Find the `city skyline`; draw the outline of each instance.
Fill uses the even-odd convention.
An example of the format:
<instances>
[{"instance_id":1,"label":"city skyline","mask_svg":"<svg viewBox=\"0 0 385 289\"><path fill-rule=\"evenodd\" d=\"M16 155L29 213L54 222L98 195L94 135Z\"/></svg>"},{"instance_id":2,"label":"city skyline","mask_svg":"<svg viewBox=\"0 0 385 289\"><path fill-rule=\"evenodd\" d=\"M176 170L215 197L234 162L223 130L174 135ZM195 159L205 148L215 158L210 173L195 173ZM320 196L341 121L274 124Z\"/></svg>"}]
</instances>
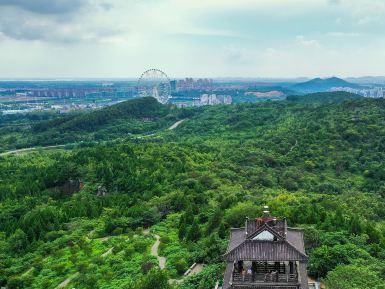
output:
<instances>
[{"instance_id":1,"label":"city skyline","mask_svg":"<svg viewBox=\"0 0 385 289\"><path fill-rule=\"evenodd\" d=\"M289 1L277 0L204 1L150 0L146 1L100 0L37 0L32 2L25 0L0 0L0 78L6 79L99 78L134 78L147 68L156 67L161 68L174 78L182 78L186 76L217 78L231 77L258 78L273 78L320 77L337 76L342 77L385 76L385 36L381 33L385 27L385 5L384 1L340 0Z\"/></svg>"}]
</instances>

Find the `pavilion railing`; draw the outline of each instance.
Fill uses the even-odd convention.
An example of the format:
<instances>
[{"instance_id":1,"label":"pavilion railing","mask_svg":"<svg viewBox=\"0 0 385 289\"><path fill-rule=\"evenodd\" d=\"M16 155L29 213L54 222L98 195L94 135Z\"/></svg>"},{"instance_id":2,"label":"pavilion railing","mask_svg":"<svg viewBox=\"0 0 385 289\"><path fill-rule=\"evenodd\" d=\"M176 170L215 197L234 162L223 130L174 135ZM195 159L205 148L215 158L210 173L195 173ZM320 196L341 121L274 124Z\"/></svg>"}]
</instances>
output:
<instances>
[{"instance_id":1,"label":"pavilion railing","mask_svg":"<svg viewBox=\"0 0 385 289\"><path fill-rule=\"evenodd\" d=\"M243 275L237 272L233 272L233 283L298 283L298 274L293 274L273 273L261 273L247 274Z\"/></svg>"}]
</instances>

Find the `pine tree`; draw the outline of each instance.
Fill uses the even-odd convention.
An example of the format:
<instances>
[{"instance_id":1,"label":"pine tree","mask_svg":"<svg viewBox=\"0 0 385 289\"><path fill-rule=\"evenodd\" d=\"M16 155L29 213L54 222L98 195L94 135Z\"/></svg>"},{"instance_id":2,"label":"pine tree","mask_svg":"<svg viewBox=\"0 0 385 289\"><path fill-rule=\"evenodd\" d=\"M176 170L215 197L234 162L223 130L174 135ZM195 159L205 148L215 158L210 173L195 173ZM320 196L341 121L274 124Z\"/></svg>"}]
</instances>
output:
<instances>
[{"instance_id":1,"label":"pine tree","mask_svg":"<svg viewBox=\"0 0 385 289\"><path fill-rule=\"evenodd\" d=\"M335 216L334 221L335 228L340 228L344 229L345 227L345 220L343 216L342 211L341 209L337 209Z\"/></svg>"},{"instance_id":2,"label":"pine tree","mask_svg":"<svg viewBox=\"0 0 385 289\"><path fill-rule=\"evenodd\" d=\"M221 222L221 223L218 229L218 235L221 239L225 239L226 238L228 234L227 233L227 229L224 223L225 222Z\"/></svg>"},{"instance_id":3,"label":"pine tree","mask_svg":"<svg viewBox=\"0 0 385 289\"><path fill-rule=\"evenodd\" d=\"M180 240L184 240L185 237L187 232L187 228L185 223L181 223L183 224L180 224L178 232L178 236Z\"/></svg>"},{"instance_id":4,"label":"pine tree","mask_svg":"<svg viewBox=\"0 0 385 289\"><path fill-rule=\"evenodd\" d=\"M362 226L358 216L356 215L355 215L351 218L350 222L349 231L351 234L358 235L361 233L362 233Z\"/></svg>"},{"instance_id":5,"label":"pine tree","mask_svg":"<svg viewBox=\"0 0 385 289\"><path fill-rule=\"evenodd\" d=\"M195 217L193 223L191 226L188 232L187 237L188 241L194 242L198 240L199 239L201 235L200 233L200 229L197 221Z\"/></svg>"},{"instance_id":6,"label":"pine tree","mask_svg":"<svg viewBox=\"0 0 385 289\"><path fill-rule=\"evenodd\" d=\"M372 222L368 222L365 229L366 234L369 236L369 242L372 243L376 243L376 244L380 243L382 238L381 234L376 228L373 224Z\"/></svg>"},{"instance_id":7,"label":"pine tree","mask_svg":"<svg viewBox=\"0 0 385 289\"><path fill-rule=\"evenodd\" d=\"M180 240L183 240L185 238L187 231L187 220L186 213L183 213L180 218L179 222L178 231L178 236Z\"/></svg>"},{"instance_id":8,"label":"pine tree","mask_svg":"<svg viewBox=\"0 0 385 289\"><path fill-rule=\"evenodd\" d=\"M208 224L206 230L206 234L209 235L221 224L222 216L222 212L220 209L216 209L213 214L210 218L208 222Z\"/></svg>"}]
</instances>

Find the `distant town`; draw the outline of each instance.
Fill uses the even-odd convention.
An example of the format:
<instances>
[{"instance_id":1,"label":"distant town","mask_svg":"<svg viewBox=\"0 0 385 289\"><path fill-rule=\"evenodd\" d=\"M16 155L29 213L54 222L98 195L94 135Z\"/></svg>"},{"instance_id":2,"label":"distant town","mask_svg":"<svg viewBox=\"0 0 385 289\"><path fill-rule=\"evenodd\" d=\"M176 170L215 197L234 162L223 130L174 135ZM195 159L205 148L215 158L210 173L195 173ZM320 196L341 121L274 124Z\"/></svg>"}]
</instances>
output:
<instances>
[{"instance_id":1,"label":"distant town","mask_svg":"<svg viewBox=\"0 0 385 289\"><path fill-rule=\"evenodd\" d=\"M246 79L234 80L203 78L194 79L190 77L170 80L165 76L166 81L161 82L152 80L145 80L143 85L141 82L131 80L127 81L11 81L0 81L0 111L2 115L24 113L35 111L54 111L60 113L66 113L76 110L91 110L98 109L140 96L141 85L150 87L145 91L145 95L157 97L162 93L167 94L166 102L181 107L212 105L228 105L234 103L246 102L271 101L284 99L289 95L303 94L322 91L344 91L372 98L385 98L385 85L373 83L355 83L346 81L339 78L315 79L297 83L293 81L255 81Z\"/></svg>"}]
</instances>

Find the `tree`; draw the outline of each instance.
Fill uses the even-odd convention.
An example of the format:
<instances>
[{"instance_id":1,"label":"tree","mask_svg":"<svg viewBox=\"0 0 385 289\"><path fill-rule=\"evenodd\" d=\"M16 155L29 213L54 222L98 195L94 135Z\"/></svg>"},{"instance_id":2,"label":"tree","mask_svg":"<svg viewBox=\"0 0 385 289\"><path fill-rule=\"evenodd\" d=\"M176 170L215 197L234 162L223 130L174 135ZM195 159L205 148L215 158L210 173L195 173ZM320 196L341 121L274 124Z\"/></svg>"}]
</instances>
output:
<instances>
[{"instance_id":1,"label":"tree","mask_svg":"<svg viewBox=\"0 0 385 289\"><path fill-rule=\"evenodd\" d=\"M178 236L180 240L183 240L185 237L187 233L187 217L186 212L180 216L178 228Z\"/></svg>"},{"instance_id":2,"label":"tree","mask_svg":"<svg viewBox=\"0 0 385 289\"><path fill-rule=\"evenodd\" d=\"M225 222L221 222L221 223L218 229L218 235L221 239L225 239L228 235L228 231L224 223Z\"/></svg>"},{"instance_id":3,"label":"tree","mask_svg":"<svg viewBox=\"0 0 385 289\"><path fill-rule=\"evenodd\" d=\"M199 239L201 235L200 233L200 229L197 221L195 217L194 220L191 226L188 231L187 237L186 237L188 241L194 242L198 240Z\"/></svg>"},{"instance_id":4,"label":"tree","mask_svg":"<svg viewBox=\"0 0 385 289\"><path fill-rule=\"evenodd\" d=\"M153 288L162 289L169 289L170 287L167 276L163 271L156 269L152 269L149 273L142 278L135 287L135 289L155 289Z\"/></svg>"},{"instance_id":5,"label":"tree","mask_svg":"<svg viewBox=\"0 0 385 289\"><path fill-rule=\"evenodd\" d=\"M351 234L358 235L362 233L362 225L360 219L361 218L357 215L353 215L353 216L350 221L349 231Z\"/></svg>"},{"instance_id":6,"label":"tree","mask_svg":"<svg viewBox=\"0 0 385 289\"><path fill-rule=\"evenodd\" d=\"M373 223L372 222L368 222L366 226L365 231L369 238L369 242L379 244L383 238L381 234L377 229Z\"/></svg>"},{"instance_id":7,"label":"tree","mask_svg":"<svg viewBox=\"0 0 385 289\"><path fill-rule=\"evenodd\" d=\"M188 266L188 265L187 261L183 258L179 258L174 262L174 266L177 271L177 273L181 275L182 274L187 270Z\"/></svg>"},{"instance_id":8,"label":"tree","mask_svg":"<svg viewBox=\"0 0 385 289\"><path fill-rule=\"evenodd\" d=\"M349 264L353 262L357 259L363 259L363 260L372 258L369 253L353 244L349 243L341 245L340 244L330 247L324 245L315 249L310 256L309 263L309 272L313 275L322 277L326 276L327 272L331 271L337 266L341 264Z\"/></svg>"},{"instance_id":9,"label":"tree","mask_svg":"<svg viewBox=\"0 0 385 289\"><path fill-rule=\"evenodd\" d=\"M361 267L354 265L339 265L335 269L327 274L325 281L327 288L332 289L385 289L385 282L379 278L377 274L370 269L366 267Z\"/></svg>"},{"instance_id":10,"label":"tree","mask_svg":"<svg viewBox=\"0 0 385 289\"><path fill-rule=\"evenodd\" d=\"M25 286L24 282L21 277L17 276L12 276L14 277L9 278L7 285L8 288L11 289L21 289L25 288Z\"/></svg>"},{"instance_id":11,"label":"tree","mask_svg":"<svg viewBox=\"0 0 385 289\"><path fill-rule=\"evenodd\" d=\"M225 220L230 226L235 227L239 227L245 224L246 217L255 217L259 215L261 211L260 207L257 206L250 202L247 202L243 203L239 203L235 206L227 210L226 210L224 218Z\"/></svg>"},{"instance_id":12,"label":"tree","mask_svg":"<svg viewBox=\"0 0 385 289\"><path fill-rule=\"evenodd\" d=\"M27 233L29 240L37 240L44 236L46 232L52 231L58 229L62 220L62 214L60 209L54 206L50 205L40 205L25 215L22 221L22 226L23 230Z\"/></svg>"},{"instance_id":13,"label":"tree","mask_svg":"<svg viewBox=\"0 0 385 289\"><path fill-rule=\"evenodd\" d=\"M222 218L223 214L221 210L218 207L214 212L209 219L208 224L206 230L206 234L209 235L213 232L212 231L216 229L221 223Z\"/></svg>"},{"instance_id":14,"label":"tree","mask_svg":"<svg viewBox=\"0 0 385 289\"><path fill-rule=\"evenodd\" d=\"M185 223L181 223L179 226L178 232L178 236L180 240L184 240L185 237L187 233L187 227Z\"/></svg>"},{"instance_id":15,"label":"tree","mask_svg":"<svg viewBox=\"0 0 385 289\"><path fill-rule=\"evenodd\" d=\"M24 251L28 243L27 238L27 236L22 229L17 229L14 234L12 234L8 240L9 248L11 252L19 252Z\"/></svg>"},{"instance_id":16,"label":"tree","mask_svg":"<svg viewBox=\"0 0 385 289\"><path fill-rule=\"evenodd\" d=\"M150 256L146 256L142 259L141 264L141 268L143 273L146 274L154 267L154 264L152 258Z\"/></svg>"},{"instance_id":17,"label":"tree","mask_svg":"<svg viewBox=\"0 0 385 289\"><path fill-rule=\"evenodd\" d=\"M216 281L223 277L222 268L220 264L212 264L214 265L209 265L205 267L201 273L186 278L182 284L178 286L178 289L205 289L214 288Z\"/></svg>"}]
</instances>

